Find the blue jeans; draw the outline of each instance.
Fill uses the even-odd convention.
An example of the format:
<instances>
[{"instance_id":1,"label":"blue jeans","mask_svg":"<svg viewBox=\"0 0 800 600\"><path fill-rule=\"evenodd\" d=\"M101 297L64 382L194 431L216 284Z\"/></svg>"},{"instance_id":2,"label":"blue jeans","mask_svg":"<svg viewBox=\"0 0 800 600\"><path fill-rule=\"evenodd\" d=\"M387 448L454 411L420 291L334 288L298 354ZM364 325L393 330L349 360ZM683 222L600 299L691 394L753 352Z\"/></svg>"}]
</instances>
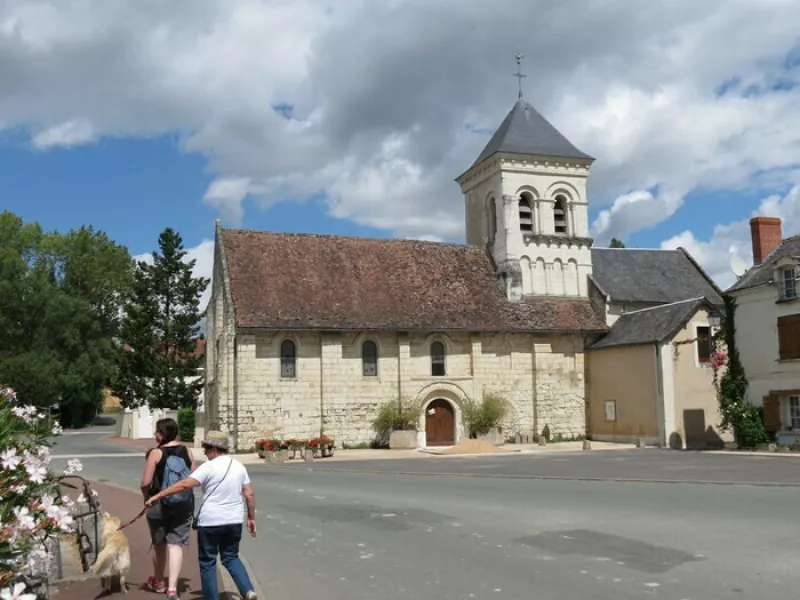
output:
<instances>
[{"instance_id":1,"label":"blue jeans","mask_svg":"<svg viewBox=\"0 0 800 600\"><path fill-rule=\"evenodd\" d=\"M239 547L243 528L242 524L230 524L226 525L205 527L197 526L198 546L198 553L203 600L219 600L216 564L217 553L220 554L222 564L228 571L243 598L253 587L246 570L239 557Z\"/></svg>"}]
</instances>

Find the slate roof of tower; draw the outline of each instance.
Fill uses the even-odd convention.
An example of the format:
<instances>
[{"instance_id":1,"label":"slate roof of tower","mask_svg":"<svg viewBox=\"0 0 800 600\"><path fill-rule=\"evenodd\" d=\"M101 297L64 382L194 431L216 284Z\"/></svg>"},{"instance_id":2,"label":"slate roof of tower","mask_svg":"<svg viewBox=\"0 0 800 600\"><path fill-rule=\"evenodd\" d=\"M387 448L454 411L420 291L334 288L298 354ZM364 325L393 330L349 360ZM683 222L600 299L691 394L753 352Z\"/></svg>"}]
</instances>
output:
<instances>
[{"instance_id":1,"label":"slate roof of tower","mask_svg":"<svg viewBox=\"0 0 800 600\"><path fill-rule=\"evenodd\" d=\"M473 164L474 166L496 153L526 154L595 160L592 157L579 150L570 142L528 102L519 99Z\"/></svg>"},{"instance_id":2,"label":"slate roof of tower","mask_svg":"<svg viewBox=\"0 0 800 600\"><path fill-rule=\"evenodd\" d=\"M768 256L764 258L761 264L752 267L736 282L727 290L730 292L765 285L771 283L773 276L773 269L776 262L785 257L800 257L800 235L796 235L784 239Z\"/></svg>"},{"instance_id":3,"label":"slate roof of tower","mask_svg":"<svg viewBox=\"0 0 800 600\"><path fill-rule=\"evenodd\" d=\"M705 297L713 304L719 307L724 304L720 290L687 252L680 248L675 250L596 248L591 248L592 264L592 277L613 302L632 302L662 304L678 302L691 298Z\"/></svg>"},{"instance_id":4,"label":"slate roof of tower","mask_svg":"<svg viewBox=\"0 0 800 600\"><path fill-rule=\"evenodd\" d=\"M590 347L591 350L623 346L664 342L674 336L692 317L701 306L712 308L704 297L700 297L646 309L624 313L615 321L609 333Z\"/></svg>"},{"instance_id":5,"label":"slate roof of tower","mask_svg":"<svg viewBox=\"0 0 800 600\"><path fill-rule=\"evenodd\" d=\"M395 330L538 331L542 332L573 331L606 331L607 327L594 311L588 300L539 298L513 304L506 299L497 283L491 261L483 249L464 245L393 239L372 239L322 235L219 229L237 327L246 328L340 330Z\"/></svg>"}]
</instances>

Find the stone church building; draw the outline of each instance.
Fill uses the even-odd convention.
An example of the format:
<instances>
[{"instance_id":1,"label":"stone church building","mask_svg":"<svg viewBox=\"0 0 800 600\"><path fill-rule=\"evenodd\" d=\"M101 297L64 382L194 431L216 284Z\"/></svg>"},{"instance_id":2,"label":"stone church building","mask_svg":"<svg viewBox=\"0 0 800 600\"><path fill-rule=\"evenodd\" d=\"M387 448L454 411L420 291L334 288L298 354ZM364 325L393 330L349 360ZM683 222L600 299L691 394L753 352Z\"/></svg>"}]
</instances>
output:
<instances>
[{"instance_id":1,"label":"stone church building","mask_svg":"<svg viewBox=\"0 0 800 600\"><path fill-rule=\"evenodd\" d=\"M586 434L585 347L609 328L590 299L592 256L586 185L594 159L577 149L528 103L520 98L474 163L457 180L465 199L466 245L458 244L226 229L217 224L211 299L207 310L206 421L231 433L238 449L248 449L265 433L284 439L313 437L324 431L339 443L359 444L374 439L372 422L382 404L401 398L422 408L418 446L456 444L464 435L461 411L465 399L480 401L487 392L500 394L512 405L503 432L570 437Z\"/></svg>"}]
</instances>

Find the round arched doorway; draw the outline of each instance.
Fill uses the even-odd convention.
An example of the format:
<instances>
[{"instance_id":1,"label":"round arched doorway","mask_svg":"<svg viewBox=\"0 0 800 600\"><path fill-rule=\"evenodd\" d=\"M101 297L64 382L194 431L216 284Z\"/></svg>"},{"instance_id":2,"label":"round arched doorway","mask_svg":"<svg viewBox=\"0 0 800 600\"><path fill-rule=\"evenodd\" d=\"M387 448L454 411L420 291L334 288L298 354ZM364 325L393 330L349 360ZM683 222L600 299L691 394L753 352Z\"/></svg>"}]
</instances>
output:
<instances>
[{"instance_id":1,"label":"round arched doorway","mask_svg":"<svg viewBox=\"0 0 800 600\"><path fill-rule=\"evenodd\" d=\"M455 413L452 405L449 401L442 398L438 398L430 402L426 408L425 421L426 446L449 446L455 444Z\"/></svg>"}]
</instances>

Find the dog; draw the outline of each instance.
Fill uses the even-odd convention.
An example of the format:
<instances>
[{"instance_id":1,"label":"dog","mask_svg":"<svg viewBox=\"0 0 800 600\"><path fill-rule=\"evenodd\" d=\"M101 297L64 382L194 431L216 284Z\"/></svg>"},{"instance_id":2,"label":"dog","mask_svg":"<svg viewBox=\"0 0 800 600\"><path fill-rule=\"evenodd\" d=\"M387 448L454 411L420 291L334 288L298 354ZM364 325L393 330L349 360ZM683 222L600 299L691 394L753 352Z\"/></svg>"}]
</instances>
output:
<instances>
[{"instance_id":1,"label":"dog","mask_svg":"<svg viewBox=\"0 0 800 600\"><path fill-rule=\"evenodd\" d=\"M106 593L111 593L114 583L118 582L120 588L123 593L127 593L127 585L125 577L130 568L130 549L128 540L124 533L119 529L121 523L119 519L104 512L101 539L102 548L97 557L93 569L94 574L100 576L103 588Z\"/></svg>"}]
</instances>

